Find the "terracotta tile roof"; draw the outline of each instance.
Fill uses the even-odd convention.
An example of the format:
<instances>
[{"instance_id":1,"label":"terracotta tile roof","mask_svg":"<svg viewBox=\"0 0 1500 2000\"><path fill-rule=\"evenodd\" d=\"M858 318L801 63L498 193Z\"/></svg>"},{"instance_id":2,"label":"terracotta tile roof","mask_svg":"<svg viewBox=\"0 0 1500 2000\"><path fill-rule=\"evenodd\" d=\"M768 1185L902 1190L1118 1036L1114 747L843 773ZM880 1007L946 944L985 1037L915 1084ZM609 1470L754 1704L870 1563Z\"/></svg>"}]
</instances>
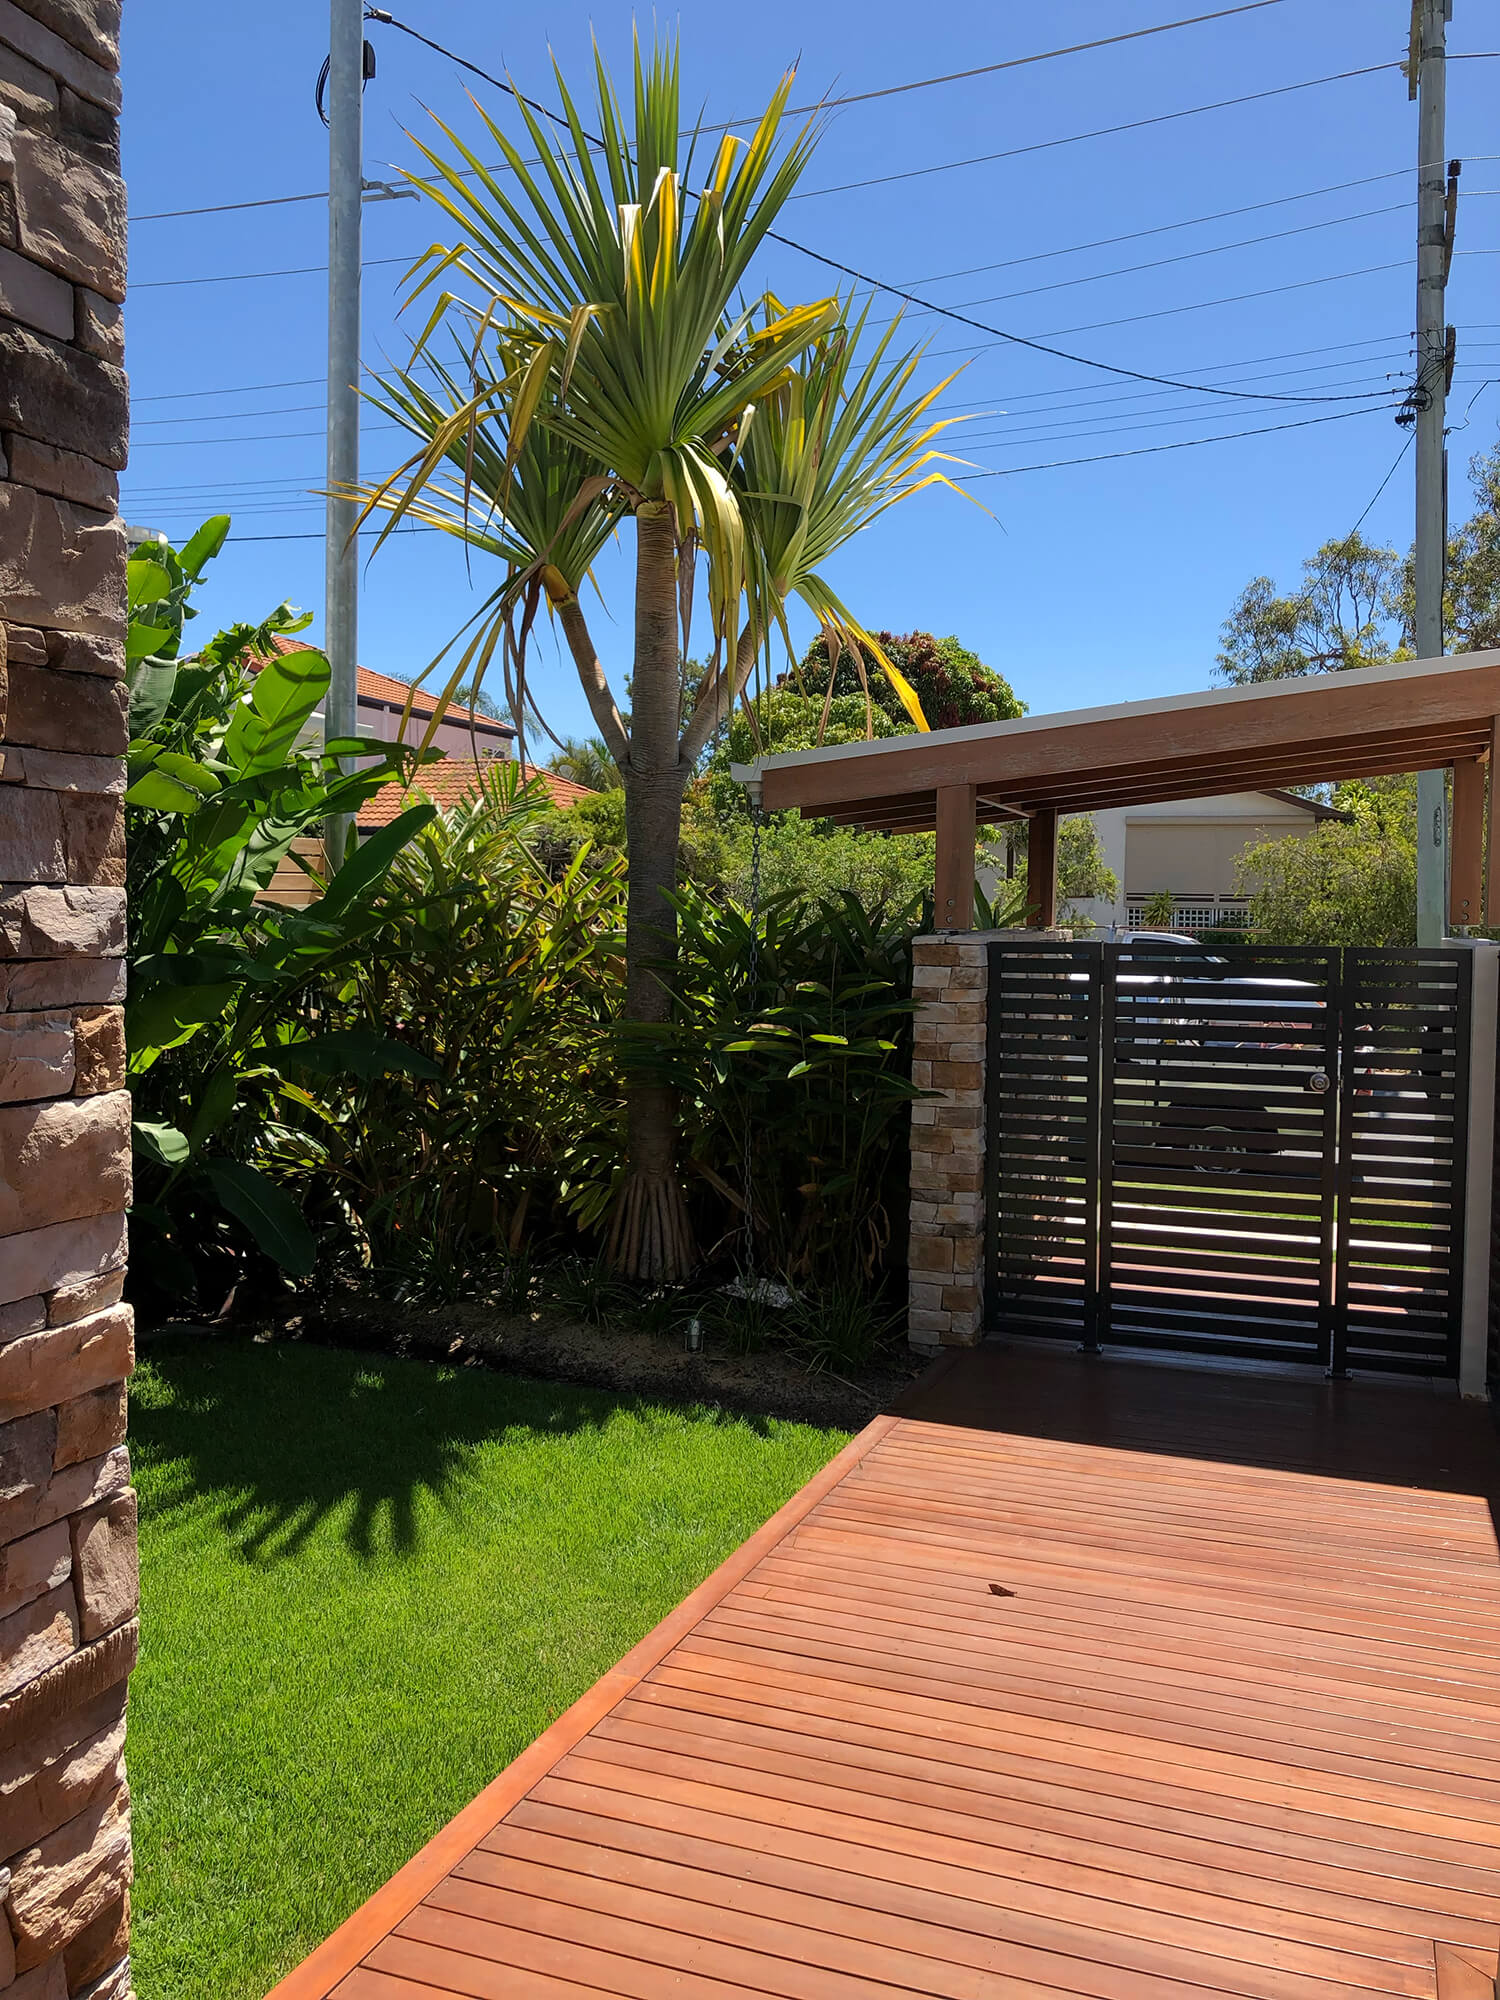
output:
<instances>
[{"instance_id":1,"label":"terracotta tile roof","mask_svg":"<svg viewBox=\"0 0 1500 2000\"><path fill-rule=\"evenodd\" d=\"M357 695L369 701L402 707L413 693L410 684L359 665L357 669ZM516 736L513 727L500 719L451 704L445 711L444 720L461 726L471 721L486 735L501 735L508 740ZM412 709L413 719L425 721L430 718L436 705L436 692L424 687L416 691ZM276 635L271 642L276 654L281 655L300 650L311 650L305 642ZM252 669L261 663L251 659Z\"/></svg>"},{"instance_id":2,"label":"terracotta tile roof","mask_svg":"<svg viewBox=\"0 0 1500 2000\"><path fill-rule=\"evenodd\" d=\"M509 759L485 758L449 757L422 767L408 788L395 779L380 789L358 812L358 826L367 830L388 824L410 805L426 799L446 811L471 799L479 788L482 772L489 766L502 763L514 766ZM539 776L557 806L565 808L590 795L589 789L571 780L528 764L520 767L528 779Z\"/></svg>"}]
</instances>

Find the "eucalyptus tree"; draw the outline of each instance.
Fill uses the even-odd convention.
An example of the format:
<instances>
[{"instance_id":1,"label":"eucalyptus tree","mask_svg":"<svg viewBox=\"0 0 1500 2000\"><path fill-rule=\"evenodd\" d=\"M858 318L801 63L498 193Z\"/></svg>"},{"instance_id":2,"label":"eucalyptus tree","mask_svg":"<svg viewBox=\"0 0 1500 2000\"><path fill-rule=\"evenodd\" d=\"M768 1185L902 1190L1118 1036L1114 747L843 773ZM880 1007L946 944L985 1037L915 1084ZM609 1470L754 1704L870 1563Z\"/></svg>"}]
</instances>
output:
<instances>
[{"instance_id":1,"label":"eucalyptus tree","mask_svg":"<svg viewBox=\"0 0 1500 2000\"><path fill-rule=\"evenodd\" d=\"M724 135L700 170L697 137L681 128L677 53L635 51L631 130L602 61L596 58L596 134L557 73L564 135L518 98L527 152L481 109L478 116L502 164L493 168L438 120L444 143L418 144L428 170L409 176L452 226L413 271L414 294L436 293L409 365L386 378L373 399L421 441L402 468L363 497L388 515L381 538L410 515L500 559L502 576L467 630L449 688L501 661L507 697L521 729L539 714L527 674L529 638L544 607L562 631L600 738L624 780L629 870L625 1022L645 1030L667 1019L676 935L674 904L683 794L696 760L784 626L784 601L794 594L812 609L835 646L872 641L822 577L820 565L880 511L941 473L929 466L934 389L915 391L916 356L891 357L889 329L864 361L854 355L864 324L835 296L789 306L766 293L746 300L751 266L812 155L814 125L780 138L793 77L786 76L749 138ZM685 1275L696 1255L677 1171L675 1105L669 1092L643 1076L628 1089L626 1163L610 1240L614 1262L629 1274L661 1281ZM634 646L628 719L613 697L581 597L599 553L627 522L634 537ZM684 663L700 563L714 652L692 704L683 703ZM434 339L446 328L456 360L434 357ZM908 689L914 727L926 726Z\"/></svg>"}]
</instances>

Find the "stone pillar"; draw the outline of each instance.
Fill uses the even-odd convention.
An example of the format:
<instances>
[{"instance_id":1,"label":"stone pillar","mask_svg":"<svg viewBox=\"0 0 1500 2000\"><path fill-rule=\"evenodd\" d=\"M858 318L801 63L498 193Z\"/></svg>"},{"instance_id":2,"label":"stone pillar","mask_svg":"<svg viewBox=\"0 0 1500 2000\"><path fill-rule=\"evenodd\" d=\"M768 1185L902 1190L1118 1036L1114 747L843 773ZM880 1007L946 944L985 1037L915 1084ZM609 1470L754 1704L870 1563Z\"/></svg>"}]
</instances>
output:
<instances>
[{"instance_id":1,"label":"stone pillar","mask_svg":"<svg viewBox=\"0 0 1500 2000\"><path fill-rule=\"evenodd\" d=\"M930 1094L912 1103L909 1253L909 1343L918 1353L978 1345L984 1331L985 1153L987 1130L986 1077L989 945L1009 941L1033 946L1041 939L1070 941L1072 929L1052 927L937 934L913 940L913 991L921 1006L914 1020L913 1083Z\"/></svg>"},{"instance_id":2,"label":"stone pillar","mask_svg":"<svg viewBox=\"0 0 1500 2000\"><path fill-rule=\"evenodd\" d=\"M0 2000L124 2000L128 1993L129 1800L123 1766L126 1679L136 1652L136 1514L125 1444L125 1380L132 1366L132 1314L121 1302L129 1179L129 1100L124 1088L124 536L117 518L117 473L125 461L128 413L120 312L124 289L124 195L118 161L118 0L0 0L0 1412Z\"/></svg>"},{"instance_id":3,"label":"stone pillar","mask_svg":"<svg viewBox=\"0 0 1500 2000\"><path fill-rule=\"evenodd\" d=\"M909 1341L918 1350L978 1344L982 1325L987 945L996 932L920 937L913 944L913 988L921 1006L914 1023L913 1082L934 1095L912 1102L909 1262Z\"/></svg>"}]
</instances>

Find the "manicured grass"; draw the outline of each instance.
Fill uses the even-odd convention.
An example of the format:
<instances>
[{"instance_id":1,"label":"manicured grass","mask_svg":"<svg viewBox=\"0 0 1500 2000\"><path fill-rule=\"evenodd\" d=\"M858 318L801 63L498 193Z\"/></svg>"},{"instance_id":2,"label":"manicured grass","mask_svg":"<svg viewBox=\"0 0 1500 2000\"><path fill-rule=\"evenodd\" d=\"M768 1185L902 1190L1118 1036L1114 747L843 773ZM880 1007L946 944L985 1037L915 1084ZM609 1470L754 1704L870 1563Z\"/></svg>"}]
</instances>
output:
<instances>
[{"instance_id":1,"label":"manicured grass","mask_svg":"<svg viewBox=\"0 0 1500 2000\"><path fill-rule=\"evenodd\" d=\"M151 1346L135 1380L130 1435L142 1508L142 1657L132 1681L128 1752L136 1812L135 1969L140 2000L256 2000L825 1462L844 1436L799 1425L631 1403L596 1392L321 1349L200 1340Z\"/></svg>"}]
</instances>

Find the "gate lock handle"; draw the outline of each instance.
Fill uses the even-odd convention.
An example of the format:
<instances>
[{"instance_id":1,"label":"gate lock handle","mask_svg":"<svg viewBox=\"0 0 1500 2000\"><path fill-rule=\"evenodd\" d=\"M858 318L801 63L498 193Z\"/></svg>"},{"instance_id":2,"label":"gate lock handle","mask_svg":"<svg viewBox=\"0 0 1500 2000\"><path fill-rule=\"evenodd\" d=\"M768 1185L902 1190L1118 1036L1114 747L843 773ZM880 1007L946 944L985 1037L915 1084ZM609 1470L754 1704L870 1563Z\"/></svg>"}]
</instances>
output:
<instances>
[{"instance_id":1,"label":"gate lock handle","mask_svg":"<svg viewBox=\"0 0 1500 2000\"><path fill-rule=\"evenodd\" d=\"M1318 1070L1313 1072L1306 1078L1306 1089L1319 1095L1325 1093L1331 1088L1331 1078L1326 1071Z\"/></svg>"}]
</instances>

